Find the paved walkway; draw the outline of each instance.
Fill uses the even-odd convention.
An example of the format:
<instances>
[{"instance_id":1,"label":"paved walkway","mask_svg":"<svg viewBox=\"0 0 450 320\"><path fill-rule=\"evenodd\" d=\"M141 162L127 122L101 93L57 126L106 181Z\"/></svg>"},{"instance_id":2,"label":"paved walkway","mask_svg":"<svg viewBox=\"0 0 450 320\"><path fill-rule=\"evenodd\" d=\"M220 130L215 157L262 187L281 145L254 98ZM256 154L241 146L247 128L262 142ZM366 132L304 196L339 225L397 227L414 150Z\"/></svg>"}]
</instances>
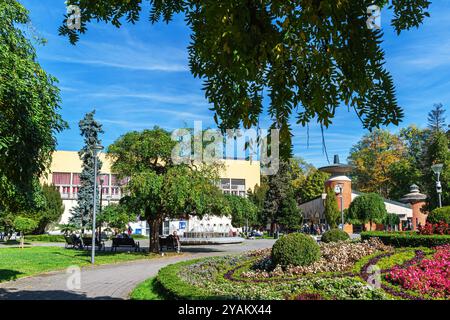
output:
<instances>
[{"instance_id":1,"label":"paved walkway","mask_svg":"<svg viewBox=\"0 0 450 320\"><path fill-rule=\"evenodd\" d=\"M151 259L117 264L82 268L80 289L70 291L66 285L70 275L63 271L53 272L21 279L15 281L0 283L0 299L62 299L66 300L73 299L127 299L129 294L136 285L150 277L155 276L161 267L177 262L202 257L223 255L271 247L275 240L247 240L241 244L234 244L215 246L200 246L182 247L184 255Z\"/></svg>"}]
</instances>

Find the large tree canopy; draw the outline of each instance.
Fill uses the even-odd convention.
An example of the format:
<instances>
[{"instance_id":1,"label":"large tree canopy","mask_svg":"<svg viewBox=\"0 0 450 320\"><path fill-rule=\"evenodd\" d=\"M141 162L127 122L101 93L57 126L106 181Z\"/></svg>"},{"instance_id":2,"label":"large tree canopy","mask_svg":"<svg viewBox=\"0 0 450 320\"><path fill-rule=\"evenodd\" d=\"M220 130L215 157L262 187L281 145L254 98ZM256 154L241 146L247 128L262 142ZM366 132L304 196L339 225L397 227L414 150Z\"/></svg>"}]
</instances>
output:
<instances>
[{"instance_id":1,"label":"large tree canopy","mask_svg":"<svg viewBox=\"0 0 450 320\"><path fill-rule=\"evenodd\" d=\"M220 189L217 187L218 177L218 170L222 166L210 166L200 163L196 163L189 166L185 164L175 165L171 160L171 152L176 142L171 139L170 133L160 128L156 127L151 130L129 132L117 139L108 149L108 155L112 161L112 170L123 178L130 178L124 189L126 193L120 203L149 223L151 231L150 242L150 251L159 252L159 232L162 222L166 218L185 218L189 215L201 217L208 214L215 215L223 215L231 213Z\"/></svg>"},{"instance_id":2,"label":"large tree canopy","mask_svg":"<svg viewBox=\"0 0 450 320\"><path fill-rule=\"evenodd\" d=\"M28 12L21 4L14 0L0 2L0 209L16 212L21 209L28 208L39 188L37 179L45 170L51 160L51 155L56 146L55 134L65 128L66 124L57 112L60 106L59 90L55 85L56 79L45 72L38 63L35 50L26 33L27 28L22 25L29 23Z\"/></svg>"},{"instance_id":3,"label":"large tree canopy","mask_svg":"<svg viewBox=\"0 0 450 320\"><path fill-rule=\"evenodd\" d=\"M269 0L149 0L151 8L149 13L151 22L170 21L174 14L183 14L192 34L189 48L189 63L193 75L203 79L205 94L215 113L215 119L221 128L236 128L242 124L246 129L257 124L262 111L263 91L268 92L270 103L268 111L273 121L273 127L280 129L280 138L283 143L279 153L286 158L290 155L291 133L289 120L293 114L297 117L297 122L303 125L314 119L327 128L331 124L337 108L343 104L355 111L366 129L392 123L397 125L404 115L397 103L394 84L391 76L385 67L385 56L381 46L383 33L379 30L369 30L367 26L367 8L374 3L386 7L387 0L305 0L291 1ZM119 28L123 20L134 23L140 19L143 0L112 1L68 0L68 4L78 5L81 10L81 30L71 30L64 24L60 28L60 34L67 35L73 44L77 41L80 33L86 33L88 23L93 20L109 22ZM429 0L395 0L389 8L393 13L392 25L398 33L422 24L430 4Z\"/></svg>"}]
</instances>

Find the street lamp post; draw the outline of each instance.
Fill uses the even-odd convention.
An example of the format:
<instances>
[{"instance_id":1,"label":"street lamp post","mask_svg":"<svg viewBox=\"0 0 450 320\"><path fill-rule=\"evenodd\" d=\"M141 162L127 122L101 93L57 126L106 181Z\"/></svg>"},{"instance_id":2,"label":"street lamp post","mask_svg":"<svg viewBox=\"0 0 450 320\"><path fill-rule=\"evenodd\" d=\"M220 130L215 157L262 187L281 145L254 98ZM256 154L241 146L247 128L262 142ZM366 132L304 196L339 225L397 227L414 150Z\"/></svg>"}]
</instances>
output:
<instances>
[{"instance_id":1,"label":"street lamp post","mask_svg":"<svg viewBox=\"0 0 450 320\"><path fill-rule=\"evenodd\" d=\"M442 188L440 180L440 175L442 171L443 167L443 164L435 164L431 166L432 171L437 175L436 188L436 190L438 194L439 203L439 207L442 207Z\"/></svg>"},{"instance_id":2,"label":"street lamp post","mask_svg":"<svg viewBox=\"0 0 450 320\"><path fill-rule=\"evenodd\" d=\"M91 259L91 263L94 264L95 262L95 245L96 217L96 210L97 204L96 200L97 196L97 160L98 152L102 150L103 146L99 145L95 145L92 149L94 158L94 184L93 205L93 215L92 224L93 222L92 229L92 244Z\"/></svg>"},{"instance_id":3,"label":"street lamp post","mask_svg":"<svg viewBox=\"0 0 450 320\"><path fill-rule=\"evenodd\" d=\"M344 227L344 217L343 200L343 185L341 184L337 184L335 187L335 193L339 193L340 201L341 220L341 228L343 231Z\"/></svg>"}]
</instances>

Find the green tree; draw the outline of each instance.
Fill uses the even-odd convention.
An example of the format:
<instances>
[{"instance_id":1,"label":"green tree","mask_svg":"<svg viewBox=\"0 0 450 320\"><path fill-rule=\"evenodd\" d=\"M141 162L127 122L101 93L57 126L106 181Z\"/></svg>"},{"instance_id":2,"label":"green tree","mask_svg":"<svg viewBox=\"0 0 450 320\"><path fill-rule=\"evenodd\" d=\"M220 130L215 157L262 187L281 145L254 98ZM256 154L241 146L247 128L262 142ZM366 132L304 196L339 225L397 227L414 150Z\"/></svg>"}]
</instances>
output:
<instances>
[{"instance_id":1,"label":"green tree","mask_svg":"<svg viewBox=\"0 0 450 320\"><path fill-rule=\"evenodd\" d=\"M388 230L394 230L395 228L396 225L397 227L400 223L400 219L398 215L394 213L387 213L383 222L384 225L390 229Z\"/></svg>"},{"instance_id":2,"label":"green tree","mask_svg":"<svg viewBox=\"0 0 450 320\"><path fill-rule=\"evenodd\" d=\"M205 95L215 112L215 119L222 128L237 128L241 122L246 129L256 124L264 109L262 105L264 91L268 92L270 104L267 109L274 122L273 127L280 129L282 147L280 151L286 160L291 152L291 130L289 120L297 109L298 123L304 126L312 119L317 119L321 125L329 127L337 109L344 105L351 107L361 119L365 128L372 128L382 124L398 124L404 113L397 103L392 77L385 68L385 56L382 47L382 31L367 29L367 7L372 3L365 0L346 1L324 0L298 2L267 0L262 1L156 0L151 2L150 22L154 23L161 20L169 22L175 14L182 14L192 33L189 48L189 64L193 75L204 80ZM138 21L142 8L142 0L96 2L81 0L69 0L68 4L79 5L82 17L80 30L70 30L65 24L59 28L60 34L68 36L71 43L75 43L91 21L106 21L119 28L124 20L133 23ZM397 32L420 26L427 15L430 1L396 1L389 7L386 0L379 0L374 3L393 11L392 25Z\"/></svg>"},{"instance_id":3,"label":"green tree","mask_svg":"<svg viewBox=\"0 0 450 320\"><path fill-rule=\"evenodd\" d=\"M256 205L252 203L249 199L242 197L234 195L224 195L227 201L230 208L232 220L232 225L235 227L242 227L247 226L251 227L257 225L257 209Z\"/></svg>"},{"instance_id":4,"label":"green tree","mask_svg":"<svg viewBox=\"0 0 450 320\"><path fill-rule=\"evenodd\" d=\"M35 234L40 234L44 233L49 226L51 224L59 222L64 212L64 206L59 191L52 185L48 185L44 184L42 188L42 192L45 199L45 203L44 207L37 211L36 215L31 217L37 222L37 228L32 232Z\"/></svg>"},{"instance_id":5,"label":"green tree","mask_svg":"<svg viewBox=\"0 0 450 320\"><path fill-rule=\"evenodd\" d=\"M300 203L304 203L317 198L323 193L326 180L329 178L329 174L326 173L313 168L297 186L296 189L297 196Z\"/></svg>"},{"instance_id":6,"label":"green tree","mask_svg":"<svg viewBox=\"0 0 450 320\"><path fill-rule=\"evenodd\" d=\"M266 227L267 223L268 223L267 219L264 214L264 203L266 195L268 188L267 177L261 176L261 185L255 185L253 191L249 189L247 193L248 195L248 199L256 206L257 210L257 215L256 222L259 227Z\"/></svg>"},{"instance_id":7,"label":"green tree","mask_svg":"<svg viewBox=\"0 0 450 320\"><path fill-rule=\"evenodd\" d=\"M389 131L380 129L363 136L361 140L355 145L352 148L348 159L353 168L352 174L353 182L357 189L363 192L374 192L378 193L384 197L388 197L390 192L390 171L391 165L399 161L405 157L406 153L406 148L401 139L397 135L391 134Z\"/></svg>"},{"instance_id":8,"label":"green tree","mask_svg":"<svg viewBox=\"0 0 450 320\"><path fill-rule=\"evenodd\" d=\"M362 224L370 223L370 229L372 229L372 223L383 223L387 213L384 202L382 197L375 193L370 193L359 196L352 201L348 210L348 220L353 223L357 223Z\"/></svg>"},{"instance_id":9,"label":"green tree","mask_svg":"<svg viewBox=\"0 0 450 320\"><path fill-rule=\"evenodd\" d=\"M73 224L69 223L65 224L62 224L58 225L59 230L65 235L67 236L72 233L77 232L75 231L79 230L77 226Z\"/></svg>"},{"instance_id":10,"label":"green tree","mask_svg":"<svg viewBox=\"0 0 450 320\"><path fill-rule=\"evenodd\" d=\"M440 175L440 179L442 187L442 206L450 205L450 156L449 141L445 132L441 131L438 131L431 134L427 142L427 148L425 154L425 167L423 168L424 176L424 183L428 197L429 209L437 208L438 204L438 196L436 190L436 176L430 167L434 164L439 163L443 164L443 169Z\"/></svg>"},{"instance_id":11,"label":"green tree","mask_svg":"<svg viewBox=\"0 0 450 320\"><path fill-rule=\"evenodd\" d=\"M290 232L294 232L300 230L302 226L303 220L302 212L299 207L293 190L288 190L286 196L282 199L280 204L279 215L277 219L279 223L285 231Z\"/></svg>"},{"instance_id":12,"label":"green tree","mask_svg":"<svg viewBox=\"0 0 450 320\"><path fill-rule=\"evenodd\" d=\"M289 201L283 203L283 199L293 196L293 192L291 168L292 163L285 161L280 161L279 168L277 173L268 177L268 190L265 197L263 213L271 227L271 232L273 233L281 222L283 215L283 209L287 203L289 206Z\"/></svg>"},{"instance_id":13,"label":"green tree","mask_svg":"<svg viewBox=\"0 0 450 320\"><path fill-rule=\"evenodd\" d=\"M24 246L24 234L30 232L36 228L38 224L35 220L22 216L17 216L14 220L14 228L15 230L20 232L20 245L22 249Z\"/></svg>"},{"instance_id":14,"label":"green tree","mask_svg":"<svg viewBox=\"0 0 450 320\"><path fill-rule=\"evenodd\" d=\"M428 128L434 133L438 132L442 132L446 130L446 124L445 111L446 111L442 104L443 103L433 104L433 108L428 114Z\"/></svg>"},{"instance_id":15,"label":"green tree","mask_svg":"<svg viewBox=\"0 0 450 320\"><path fill-rule=\"evenodd\" d=\"M38 179L51 162L51 155L56 146L56 134L62 131L67 125L58 113L60 106L59 90L55 85L57 80L45 72L38 63L35 49L29 39L26 26L30 21L27 10L16 0L0 1L0 210L7 210L11 213L16 213L23 209L28 209L41 199L36 199L36 191L40 191ZM37 39L40 44L44 43L44 39Z\"/></svg>"},{"instance_id":16,"label":"green tree","mask_svg":"<svg viewBox=\"0 0 450 320\"><path fill-rule=\"evenodd\" d=\"M95 111L93 111L86 114L79 124L80 133L84 140L84 145L79 152L79 156L82 162L82 171L80 175L80 187L78 192L77 205L72 210L72 216L69 221L78 225L84 233L85 228L91 225L93 213L94 180L95 166L94 146L101 145L100 134L104 133L104 132L100 123L94 119ZM102 165L97 153L97 173L100 173Z\"/></svg>"},{"instance_id":17,"label":"green tree","mask_svg":"<svg viewBox=\"0 0 450 320\"><path fill-rule=\"evenodd\" d=\"M129 222L136 220L137 216L129 212L125 206L118 204L110 204L102 209L102 210L98 217L98 224L101 225L105 223L111 228L116 230L116 234L125 231Z\"/></svg>"},{"instance_id":18,"label":"green tree","mask_svg":"<svg viewBox=\"0 0 450 320\"><path fill-rule=\"evenodd\" d=\"M334 229L338 226L338 222L340 218L340 214L337 201L336 198L335 191L330 188L328 188L327 192L327 196L325 202L325 209L324 214L327 222L330 227L330 228Z\"/></svg>"},{"instance_id":19,"label":"green tree","mask_svg":"<svg viewBox=\"0 0 450 320\"><path fill-rule=\"evenodd\" d=\"M130 179L125 188L127 195L121 199L121 204L125 205L127 209L147 221L150 227L150 252L159 252L159 232L164 218L185 218L190 215L201 217L208 214L215 215L229 214L222 192L217 186L219 166L202 164L184 165L174 165L171 159L172 150L176 142L171 139L170 133L156 126L154 129L140 132L130 132L117 139L108 149L108 155L112 161L112 170L122 177L129 177Z\"/></svg>"}]
</instances>

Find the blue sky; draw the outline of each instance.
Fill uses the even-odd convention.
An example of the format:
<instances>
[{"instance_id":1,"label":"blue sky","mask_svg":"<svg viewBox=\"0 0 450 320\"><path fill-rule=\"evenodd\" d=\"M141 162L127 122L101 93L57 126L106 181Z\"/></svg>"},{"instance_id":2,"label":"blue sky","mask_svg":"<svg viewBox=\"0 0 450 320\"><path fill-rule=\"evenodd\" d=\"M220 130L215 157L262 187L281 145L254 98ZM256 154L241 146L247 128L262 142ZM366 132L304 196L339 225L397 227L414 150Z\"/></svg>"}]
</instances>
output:
<instances>
[{"instance_id":1,"label":"blue sky","mask_svg":"<svg viewBox=\"0 0 450 320\"><path fill-rule=\"evenodd\" d=\"M64 0L19 0L30 12L33 26L37 33L48 40L47 45L37 47L39 61L45 70L59 79L62 101L62 115L71 127L58 135L58 150L79 150L82 144L77 122L87 112L96 109L96 117L104 126L103 144L108 145L125 132L132 130L140 130L158 125L170 130L188 125L193 126L193 120L202 120L204 127L214 127L213 114L209 109L202 90L202 82L191 75L188 68L187 48L190 33L181 16L168 25L161 23L152 26L148 21L147 8L136 25L124 24L121 29L102 23L88 24L89 29L76 46L70 45L67 39L59 36L57 30L61 23L65 12ZM398 37L389 25L389 12L383 12L382 17L387 65L395 80L399 104L404 108L405 117L401 127L413 124L425 127L427 114L434 103L442 102L447 107L450 103L450 18L450 1L435 0L431 7L431 16L420 29L404 32ZM327 149L331 161L333 154L339 154L342 160L346 158L351 147L366 133L354 113L343 107L338 111L333 124L325 133ZM320 127L311 122L309 148L307 142L306 128L293 123L294 143L294 154L317 166L325 165L327 161L322 149ZM267 116L261 120L261 127L267 126L269 122ZM389 130L396 132L400 128L390 125Z\"/></svg>"}]
</instances>

